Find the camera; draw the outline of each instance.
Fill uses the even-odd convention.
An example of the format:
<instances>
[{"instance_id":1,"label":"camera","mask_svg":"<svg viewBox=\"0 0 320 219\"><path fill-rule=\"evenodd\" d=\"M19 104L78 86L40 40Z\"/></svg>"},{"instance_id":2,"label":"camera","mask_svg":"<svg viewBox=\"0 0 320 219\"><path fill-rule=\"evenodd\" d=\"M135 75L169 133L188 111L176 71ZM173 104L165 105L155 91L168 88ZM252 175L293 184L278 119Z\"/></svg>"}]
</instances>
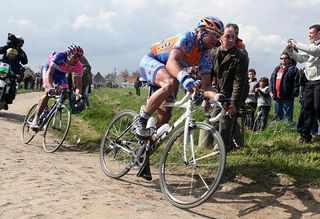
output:
<instances>
[{"instance_id":1,"label":"camera","mask_svg":"<svg viewBox=\"0 0 320 219\"><path fill-rule=\"evenodd\" d=\"M14 48L18 47L19 43L20 45L20 40L17 38L16 37L14 34L10 33L8 33L7 44L9 47L13 47Z\"/></svg>"}]
</instances>

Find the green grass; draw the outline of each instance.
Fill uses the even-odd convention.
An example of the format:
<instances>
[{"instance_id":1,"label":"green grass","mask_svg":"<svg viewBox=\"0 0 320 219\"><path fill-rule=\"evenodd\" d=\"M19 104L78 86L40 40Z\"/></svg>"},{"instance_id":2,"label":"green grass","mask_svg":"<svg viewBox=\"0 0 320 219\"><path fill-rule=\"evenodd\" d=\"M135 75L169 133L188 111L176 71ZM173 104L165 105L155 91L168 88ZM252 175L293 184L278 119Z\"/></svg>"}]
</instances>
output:
<instances>
[{"instance_id":1,"label":"green grass","mask_svg":"<svg viewBox=\"0 0 320 219\"><path fill-rule=\"evenodd\" d=\"M299 136L290 124L272 121L264 132L250 133L245 133L245 148L232 152L228 154L226 176L247 177L257 183L273 184L278 183L283 184L283 178L287 184L297 186L308 186L316 188L320 188L320 146L319 142L308 144L299 144L297 140ZM141 96L134 95L134 89L104 89L100 90L94 90L90 97L91 108L84 111L78 115L73 115L71 130L69 134L74 141L81 137L80 149L98 150L99 148L101 137L109 121L119 112L124 109L130 109L138 112L141 105L145 104L147 94L147 90L141 90ZM300 108L299 104L295 103L294 120L296 122ZM200 108L194 113L201 121L205 118L201 110ZM159 160L161 155L161 149L154 154L155 160ZM172 120L176 119L180 115L175 108ZM271 119L273 116L273 108L270 114ZM132 96L128 95L130 90L133 94Z\"/></svg>"}]
</instances>

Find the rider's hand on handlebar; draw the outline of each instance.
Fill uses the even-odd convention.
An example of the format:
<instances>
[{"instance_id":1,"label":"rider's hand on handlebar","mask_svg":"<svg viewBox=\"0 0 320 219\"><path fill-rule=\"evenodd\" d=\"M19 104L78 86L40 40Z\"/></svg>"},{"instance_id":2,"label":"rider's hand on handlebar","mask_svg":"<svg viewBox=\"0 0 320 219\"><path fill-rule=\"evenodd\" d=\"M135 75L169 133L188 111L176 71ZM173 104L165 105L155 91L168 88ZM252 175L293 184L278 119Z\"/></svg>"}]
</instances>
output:
<instances>
[{"instance_id":1,"label":"rider's hand on handlebar","mask_svg":"<svg viewBox=\"0 0 320 219\"><path fill-rule=\"evenodd\" d=\"M198 92L199 88L198 87L198 83L185 71L183 70L178 73L177 78L180 83L183 87L184 89L192 93L193 92Z\"/></svg>"},{"instance_id":2,"label":"rider's hand on handlebar","mask_svg":"<svg viewBox=\"0 0 320 219\"><path fill-rule=\"evenodd\" d=\"M76 101L81 101L82 95L77 93L75 93L76 97Z\"/></svg>"},{"instance_id":3,"label":"rider's hand on handlebar","mask_svg":"<svg viewBox=\"0 0 320 219\"><path fill-rule=\"evenodd\" d=\"M48 95L51 96L55 95L56 93L56 89L54 88L49 88L48 91Z\"/></svg>"}]
</instances>

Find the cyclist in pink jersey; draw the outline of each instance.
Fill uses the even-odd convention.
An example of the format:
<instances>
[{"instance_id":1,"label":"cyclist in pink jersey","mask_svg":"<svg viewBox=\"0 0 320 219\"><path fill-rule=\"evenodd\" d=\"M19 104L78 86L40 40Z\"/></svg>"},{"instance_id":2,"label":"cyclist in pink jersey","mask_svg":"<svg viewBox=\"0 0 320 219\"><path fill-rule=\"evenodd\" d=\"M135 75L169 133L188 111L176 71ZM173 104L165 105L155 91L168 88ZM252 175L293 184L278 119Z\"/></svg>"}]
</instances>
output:
<instances>
[{"instance_id":1,"label":"cyclist in pink jersey","mask_svg":"<svg viewBox=\"0 0 320 219\"><path fill-rule=\"evenodd\" d=\"M72 73L74 74L76 89L75 91L80 97L82 85L82 65L80 61L79 62L80 57L84 55L84 50L79 46L74 44L70 44L65 52L52 53L49 57L48 61L44 68L43 73L43 85L45 89L45 94L40 98L39 104L37 108L35 117L30 127L33 129L39 128L38 121L39 123L39 118L44 109L47 105L49 97L49 95L53 95L55 91L54 84L56 84L65 89L68 85L67 73Z\"/></svg>"},{"instance_id":2,"label":"cyclist in pink jersey","mask_svg":"<svg viewBox=\"0 0 320 219\"><path fill-rule=\"evenodd\" d=\"M186 90L190 92L197 92L196 82L185 69L187 67L198 66L200 71L202 84L201 88L205 90L211 90L211 78L210 74L213 62L210 52L216 45L224 31L224 25L220 19L212 16L207 16L200 21L194 31L186 32L152 45L148 54L143 57L140 63L140 74L151 86L155 87L155 92L150 96L144 109L140 114L140 119L133 125L133 131L139 139L148 139L151 135L150 130L146 128L147 121L153 112L157 109L157 118L155 126L158 128L163 124L167 123L171 116L171 108L163 106L165 101L172 101L172 94L178 90L179 83ZM146 166L138 175L148 180L152 180L149 163Z\"/></svg>"}]
</instances>

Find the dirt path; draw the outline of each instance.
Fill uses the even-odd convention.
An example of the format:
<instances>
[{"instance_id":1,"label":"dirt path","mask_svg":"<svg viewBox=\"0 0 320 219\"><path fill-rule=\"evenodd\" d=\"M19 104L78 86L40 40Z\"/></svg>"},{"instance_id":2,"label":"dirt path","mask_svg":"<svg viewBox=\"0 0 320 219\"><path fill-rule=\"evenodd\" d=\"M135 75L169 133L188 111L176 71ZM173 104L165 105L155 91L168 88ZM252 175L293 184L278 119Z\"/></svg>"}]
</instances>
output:
<instances>
[{"instance_id":1,"label":"dirt path","mask_svg":"<svg viewBox=\"0 0 320 219\"><path fill-rule=\"evenodd\" d=\"M39 93L20 94L8 111L0 111L0 218L8 219L13 218L156 218L284 218L320 218L320 190L300 190L293 187L274 186L270 187L251 183L250 180L242 180L233 179L224 184L211 200L196 208L189 210L183 210L173 207L160 192L158 184L158 175L154 173L154 180L150 183L145 182L135 176L133 172L119 180L110 179L103 174L100 167L98 154L72 151L59 151L52 154L45 153L41 147L41 136L37 137L30 145L25 145L20 141L21 124L27 109L39 100Z\"/></svg>"}]
</instances>

